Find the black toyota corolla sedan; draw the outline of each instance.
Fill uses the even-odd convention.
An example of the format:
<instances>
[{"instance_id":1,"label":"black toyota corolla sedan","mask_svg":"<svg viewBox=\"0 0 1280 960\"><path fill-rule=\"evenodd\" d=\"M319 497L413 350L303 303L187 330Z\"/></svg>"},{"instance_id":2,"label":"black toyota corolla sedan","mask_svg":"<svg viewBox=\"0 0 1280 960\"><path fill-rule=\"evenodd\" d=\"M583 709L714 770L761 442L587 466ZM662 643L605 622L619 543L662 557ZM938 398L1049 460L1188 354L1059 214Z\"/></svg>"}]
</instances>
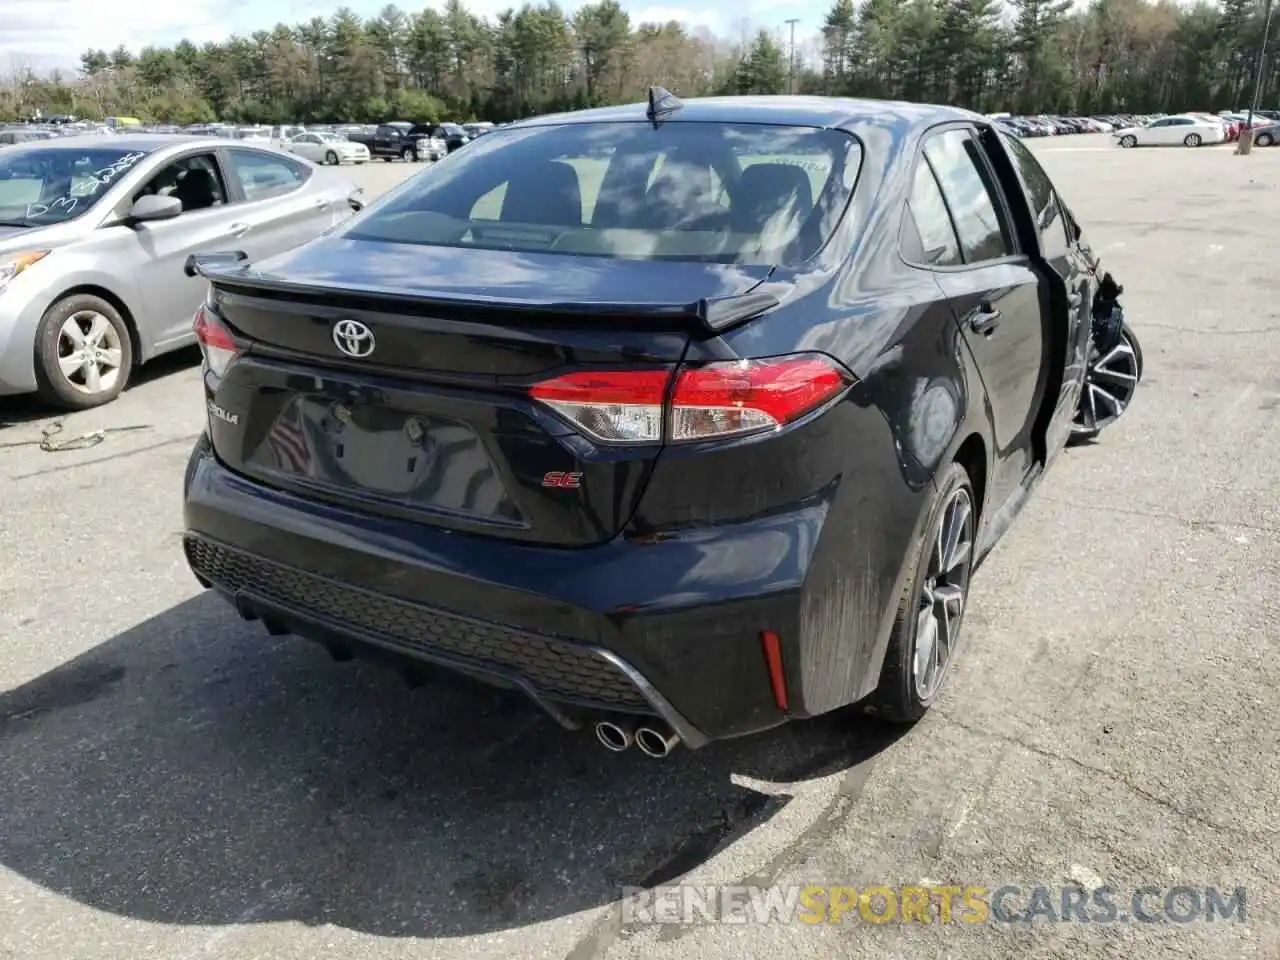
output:
<instances>
[{"instance_id":1,"label":"black toyota corolla sedan","mask_svg":"<svg viewBox=\"0 0 1280 960\"><path fill-rule=\"evenodd\" d=\"M1064 202L1028 148L966 110L885 102L793 97L680 100L656 87L647 103L531 119L496 130L380 198L340 227L289 253L254 263L243 251L192 259L187 269L210 279L209 298L196 317L209 421L185 474L186 557L201 583L228 596L243 617L325 644L335 656L383 655L411 672L438 666L525 692L567 728L591 727L605 746L659 756L863 701L875 715L910 723L930 707L957 649L971 574L1072 435L1091 436L1122 412L1140 376L1136 341L1121 318L1114 281L1101 270Z\"/></svg>"}]
</instances>

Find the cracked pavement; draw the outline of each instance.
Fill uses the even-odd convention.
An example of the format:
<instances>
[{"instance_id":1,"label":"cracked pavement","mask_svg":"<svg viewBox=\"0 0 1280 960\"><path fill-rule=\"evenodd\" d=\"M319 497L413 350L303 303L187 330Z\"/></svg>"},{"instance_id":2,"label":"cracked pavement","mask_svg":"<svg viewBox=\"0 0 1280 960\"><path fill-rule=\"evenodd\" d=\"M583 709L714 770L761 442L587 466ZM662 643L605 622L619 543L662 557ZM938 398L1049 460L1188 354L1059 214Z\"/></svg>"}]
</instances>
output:
<instances>
[{"instance_id":1,"label":"cracked pavement","mask_svg":"<svg viewBox=\"0 0 1280 960\"><path fill-rule=\"evenodd\" d=\"M337 664L303 641L268 637L196 587L181 558L180 474L203 417L193 353L158 361L116 405L67 418L62 436L136 425L88 449L46 454L37 444L50 418L28 401L0 400L0 862L0 958L120 960L522 957L564 960L824 956L892 958L1238 958L1280 956L1280 723L1280 427L1280 275L1275 266L1273 203L1280 185L1280 148L1235 158L1229 149L1114 151L1099 137L1031 142L1125 291L1124 300L1145 352L1145 381L1132 411L1094 445L1066 453L975 580L962 654L933 713L900 738L846 713L661 761L604 753L589 735L565 736L519 699L457 684L410 689L378 667ZM1176 886L1248 888L1248 923L790 924L626 924L616 903L623 887L680 880L697 885L918 884ZM323 173L357 177L375 194L418 167L383 164Z\"/></svg>"}]
</instances>

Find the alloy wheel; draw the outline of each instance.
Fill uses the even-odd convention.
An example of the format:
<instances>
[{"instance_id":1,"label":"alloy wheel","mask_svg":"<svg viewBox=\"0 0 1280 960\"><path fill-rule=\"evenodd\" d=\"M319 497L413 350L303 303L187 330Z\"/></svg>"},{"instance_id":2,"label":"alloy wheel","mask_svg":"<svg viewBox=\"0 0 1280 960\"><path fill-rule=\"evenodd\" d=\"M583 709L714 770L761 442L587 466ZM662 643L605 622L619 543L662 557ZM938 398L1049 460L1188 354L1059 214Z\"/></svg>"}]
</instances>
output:
<instances>
[{"instance_id":1,"label":"alloy wheel","mask_svg":"<svg viewBox=\"0 0 1280 960\"><path fill-rule=\"evenodd\" d=\"M121 374L122 346L117 328L103 315L95 311L87 310L74 313L64 322L59 332L57 349L59 369L68 384L79 393L93 395L113 389Z\"/></svg>"},{"instance_id":2,"label":"alloy wheel","mask_svg":"<svg viewBox=\"0 0 1280 960\"><path fill-rule=\"evenodd\" d=\"M1083 390L1073 425L1073 433L1089 435L1096 434L1119 418L1127 408L1135 393L1141 373L1139 359L1127 330L1116 345L1104 355L1092 348L1083 386Z\"/></svg>"},{"instance_id":3,"label":"alloy wheel","mask_svg":"<svg viewBox=\"0 0 1280 960\"><path fill-rule=\"evenodd\" d=\"M967 596L972 560L974 532L974 515L971 495L966 487L954 491L943 510L922 584L916 618L912 674L917 697L926 704L936 693L956 649Z\"/></svg>"}]
</instances>

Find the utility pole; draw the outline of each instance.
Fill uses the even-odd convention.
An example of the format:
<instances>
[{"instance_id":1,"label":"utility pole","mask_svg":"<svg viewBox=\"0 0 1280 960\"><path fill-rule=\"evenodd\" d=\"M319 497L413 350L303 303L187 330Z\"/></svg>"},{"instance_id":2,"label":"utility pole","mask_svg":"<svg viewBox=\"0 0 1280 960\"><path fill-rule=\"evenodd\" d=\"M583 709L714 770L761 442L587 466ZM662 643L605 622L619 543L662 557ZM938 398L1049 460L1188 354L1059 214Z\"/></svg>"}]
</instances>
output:
<instances>
[{"instance_id":1,"label":"utility pole","mask_svg":"<svg viewBox=\"0 0 1280 960\"><path fill-rule=\"evenodd\" d=\"M790 27L789 69L788 74L788 93L793 95L794 91L795 67L795 26L799 22L798 18L792 18L785 21ZM1270 4L1270 0L1266 1Z\"/></svg>"},{"instance_id":2,"label":"utility pole","mask_svg":"<svg viewBox=\"0 0 1280 960\"><path fill-rule=\"evenodd\" d=\"M1263 76L1273 8L1272 0L1265 0L1263 33L1257 57L1254 74L1254 89L1247 117L1248 128L1252 129L1253 117L1255 111L1259 109L1263 82Z\"/></svg>"}]
</instances>

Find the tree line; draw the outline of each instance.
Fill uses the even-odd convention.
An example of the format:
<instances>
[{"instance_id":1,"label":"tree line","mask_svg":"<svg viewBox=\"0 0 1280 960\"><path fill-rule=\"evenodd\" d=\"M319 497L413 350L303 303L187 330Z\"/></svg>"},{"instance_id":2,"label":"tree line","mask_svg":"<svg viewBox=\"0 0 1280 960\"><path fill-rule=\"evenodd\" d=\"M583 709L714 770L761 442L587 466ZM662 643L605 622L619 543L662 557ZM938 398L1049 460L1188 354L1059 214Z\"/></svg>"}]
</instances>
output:
<instances>
[{"instance_id":1,"label":"tree line","mask_svg":"<svg viewBox=\"0 0 1280 960\"><path fill-rule=\"evenodd\" d=\"M1091 114L1237 108L1250 101L1265 18L1259 0L1234 0L1186 5L1166 0L1093 0L1077 10L1064 0L951 0L834 0L817 40L792 53L787 35L763 28L731 40L673 23L636 23L615 0L588 3L569 15L553 1L509 10L490 21L475 15L457 0L410 14L391 4L366 21L344 6L328 17L199 46L185 40L170 48L90 50L82 54L79 75L40 75L20 65L0 86L0 120L69 113L91 119L120 114L163 123L375 122L387 119L504 121L540 113L643 99L648 84L659 83L681 96L796 93L861 96L952 103L987 112ZM1274 42L1262 67L1263 107L1275 107L1280 96L1280 52Z\"/></svg>"}]
</instances>

